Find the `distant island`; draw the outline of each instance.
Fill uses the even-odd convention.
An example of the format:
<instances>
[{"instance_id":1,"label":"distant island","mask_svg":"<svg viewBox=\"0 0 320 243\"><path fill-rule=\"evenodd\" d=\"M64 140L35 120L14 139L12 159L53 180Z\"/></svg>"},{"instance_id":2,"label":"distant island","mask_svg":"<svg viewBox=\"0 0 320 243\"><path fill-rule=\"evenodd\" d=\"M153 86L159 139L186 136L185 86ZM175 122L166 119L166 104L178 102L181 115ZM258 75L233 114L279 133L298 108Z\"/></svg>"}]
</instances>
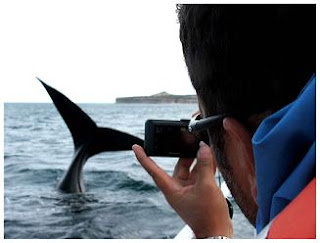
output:
<instances>
[{"instance_id":1,"label":"distant island","mask_svg":"<svg viewBox=\"0 0 320 243\"><path fill-rule=\"evenodd\" d=\"M122 97L116 98L116 103L147 103L151 104L166 103L197 103L197 96L195 95L176 95L170 94L166 92L162 92L157 94L149 96L145 96L127 97Z\"/></svg>"}]
</instances>

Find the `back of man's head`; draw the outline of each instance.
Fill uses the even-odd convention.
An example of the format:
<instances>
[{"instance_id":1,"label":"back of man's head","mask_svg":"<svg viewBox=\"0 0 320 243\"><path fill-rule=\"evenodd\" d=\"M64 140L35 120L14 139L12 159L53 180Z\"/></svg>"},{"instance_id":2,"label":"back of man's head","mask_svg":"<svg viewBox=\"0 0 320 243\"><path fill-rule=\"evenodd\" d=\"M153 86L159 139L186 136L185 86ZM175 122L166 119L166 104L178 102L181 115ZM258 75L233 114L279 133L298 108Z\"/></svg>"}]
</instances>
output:
<instances>
[{"instance_id":1,"label":"back of man's head","mask_svg":"<svg viewBox=\"0 0 320 243\"><path fill-rule=\"evenodd\" d=\"M315 15L315 5L183 5L178 7L178 16L180 24L180 38L183 47L183 51L191 80L204 107L207 115L213 115L219 113L236 113L245 118L250 116L268 111L273 112L294 100L315 71L316 26Z\"/></svg>"}]
</instances>

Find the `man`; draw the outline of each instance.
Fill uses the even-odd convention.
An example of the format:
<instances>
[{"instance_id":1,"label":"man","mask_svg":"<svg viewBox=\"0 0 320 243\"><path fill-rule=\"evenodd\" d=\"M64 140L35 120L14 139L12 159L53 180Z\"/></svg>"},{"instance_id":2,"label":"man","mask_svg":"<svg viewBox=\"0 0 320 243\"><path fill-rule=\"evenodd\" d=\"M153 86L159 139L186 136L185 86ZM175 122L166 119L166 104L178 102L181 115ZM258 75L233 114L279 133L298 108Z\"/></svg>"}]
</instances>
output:
<instances>
[{"instance_id":1,"label":"man","mask_svg":"<svg viewBox=\"0 0 320 243\"><path fill-rule=\"evenodd\" d=\"M232 223L229 217L227 205L220 190L213 180L216 166L220 169L234 198L244 214L257 229L257 233L265 232L269 238L315 238L315 165L315 5L185 5L177 7L180 26L180 38L190 78L198 96L200 112L203 118L223 114L229 114L220 124L207 127L210 142L209 146L201 142L195 167L190 171L190 167L193 161L189 159L179 159L172 176L168 175L151 160L145 154L141 147L134 145L133 149L141 165L149 172L169 203L191 228L197 238L217 238L232 237L233 231Z\"/></svg>"}]
</instances>

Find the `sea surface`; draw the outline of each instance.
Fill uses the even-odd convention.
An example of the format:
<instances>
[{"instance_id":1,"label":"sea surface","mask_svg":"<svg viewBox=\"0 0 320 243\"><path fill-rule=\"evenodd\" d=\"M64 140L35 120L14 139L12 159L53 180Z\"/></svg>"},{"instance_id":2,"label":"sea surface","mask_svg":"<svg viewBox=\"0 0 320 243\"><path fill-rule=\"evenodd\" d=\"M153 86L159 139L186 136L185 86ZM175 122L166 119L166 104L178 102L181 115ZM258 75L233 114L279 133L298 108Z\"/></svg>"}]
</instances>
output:
<instances>
[{"instance_id":1,"label":"sea surface","mask_svg":"<svg viewBox=\"0 0 320 243\"><path fill-rule=\"evenodd\" d=\"M73 142L69 130L52 103L5 103L4 108L4 234L5 239L50 238L80 238L93 239L124 238L128 239L151 238L156 239L173 238L184 226L183 222L170 207L147 173L142 168L136 160L132 151L102 153L92 157L87 162L84 169L84 178L87 192L79 194L68 194L59 192L56 188L61 178L71 162L73 151ZM187 104L78 104L99 126L114 128L144 138L144 124L147 119L188 119L193 112L197 110L197 105ZM233 221L234 225L235 238L252 238L255 231L242 214L237 205L233 202L235 210ZM156 162L169 173L172 173L176 160L172 158L155 158Z\"/></svg>"}]
</instances>

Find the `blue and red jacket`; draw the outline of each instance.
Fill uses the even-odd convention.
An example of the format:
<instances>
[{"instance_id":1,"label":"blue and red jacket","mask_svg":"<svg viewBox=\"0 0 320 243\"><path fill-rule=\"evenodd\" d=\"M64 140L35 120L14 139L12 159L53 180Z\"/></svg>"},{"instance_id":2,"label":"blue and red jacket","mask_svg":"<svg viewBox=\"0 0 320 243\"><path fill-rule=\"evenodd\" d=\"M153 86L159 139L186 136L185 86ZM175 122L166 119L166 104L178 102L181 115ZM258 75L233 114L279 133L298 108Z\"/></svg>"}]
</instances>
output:
<instances>
[{"instance_id":1,"label":"blue and red jacket","mask_svg":"<svg viewBox=\"0 0 320 243\"><path fill-rule=\"evenodd\" d=\"M261 233L264 228L267 228L267 238L315 238L316 226L315 214L316 162L315 122L316 106L316 78L314 74L308 83L296 100L264 120L259 127L252 139L258 192L257 198L258 206L258 211L256 223L257 233Z\"/></svg>"}]
</instances>

